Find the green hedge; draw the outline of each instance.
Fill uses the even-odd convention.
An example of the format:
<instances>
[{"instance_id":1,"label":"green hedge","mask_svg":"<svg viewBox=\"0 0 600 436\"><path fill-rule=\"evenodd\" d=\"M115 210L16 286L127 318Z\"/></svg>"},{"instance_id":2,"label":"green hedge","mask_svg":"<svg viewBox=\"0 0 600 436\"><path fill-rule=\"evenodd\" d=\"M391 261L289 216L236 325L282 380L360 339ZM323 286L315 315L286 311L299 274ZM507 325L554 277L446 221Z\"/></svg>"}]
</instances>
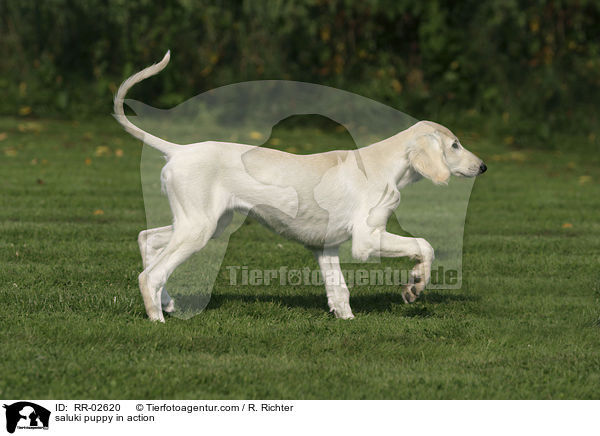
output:
<instances>
[{"instance_id":1,"label":"green hedge","mask_svg":"<svg viewBox=\"0 0 600 436\"><path fill-rule=\"evenodd\" d=\"M350 90L387 103L419 117L465 111L531 120L541 135L548 135L556 126L569 127L585 107L591 124L596 121L595 107L600 81L600 2L583 0L541 1L341 0L270 1L108 0L6 0L1 2L0 57L0 113L8 114L71 115L109 113L114 89L127 75L160 59L169 47L173 52L170 68L135 91L135 97L156 105L170 106L210 88L234 82L259 79L290 79L325 84Z\"/></svg>"}]
</instances>

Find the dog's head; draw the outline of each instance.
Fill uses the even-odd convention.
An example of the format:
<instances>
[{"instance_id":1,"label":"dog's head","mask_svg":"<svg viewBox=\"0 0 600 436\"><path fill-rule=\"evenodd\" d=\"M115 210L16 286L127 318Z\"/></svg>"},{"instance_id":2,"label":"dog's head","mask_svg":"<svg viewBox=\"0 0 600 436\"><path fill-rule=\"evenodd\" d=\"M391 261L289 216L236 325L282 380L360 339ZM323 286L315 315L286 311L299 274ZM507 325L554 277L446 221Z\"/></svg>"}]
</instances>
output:
<instances>
[{"instance_id":1,"label":"dog's head","mask_svg":"<svg viewBox=\"0 0 600 436\"><path fill-rule=\"evenodd\" d=\"M422 121L409 128L414 131L412 135L413 139L409 145L408 156L412 168L421 175L431 180L436 184L447 184L451 174L462 177L474 177L486 171L487 168L483 161L462 146L457 138L450 130L439 124L428 121Z\"/></svg>"}]
</instances>

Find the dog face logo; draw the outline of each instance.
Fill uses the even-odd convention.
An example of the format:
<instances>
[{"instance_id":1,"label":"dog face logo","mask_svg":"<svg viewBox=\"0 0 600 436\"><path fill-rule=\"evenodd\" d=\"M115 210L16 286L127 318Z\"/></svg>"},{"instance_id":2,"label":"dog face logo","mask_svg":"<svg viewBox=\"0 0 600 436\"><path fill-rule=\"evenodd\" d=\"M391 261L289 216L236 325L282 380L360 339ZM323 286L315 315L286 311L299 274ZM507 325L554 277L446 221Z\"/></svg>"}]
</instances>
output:
<instances>
[{"instance_id":1,"label":"dog face logo","mask_svg":"<svg viewBox=\"0 0 600 436\"><path fill-rule=\"evenodd\" d=\"M10 405L2 405L6 410L6 428L9 433L14 433L17 428L22 429L48 429L50 416L51 412L48 410L34 403L22 401L23 402L17 402Z\"/></svg>"}]
</instances>

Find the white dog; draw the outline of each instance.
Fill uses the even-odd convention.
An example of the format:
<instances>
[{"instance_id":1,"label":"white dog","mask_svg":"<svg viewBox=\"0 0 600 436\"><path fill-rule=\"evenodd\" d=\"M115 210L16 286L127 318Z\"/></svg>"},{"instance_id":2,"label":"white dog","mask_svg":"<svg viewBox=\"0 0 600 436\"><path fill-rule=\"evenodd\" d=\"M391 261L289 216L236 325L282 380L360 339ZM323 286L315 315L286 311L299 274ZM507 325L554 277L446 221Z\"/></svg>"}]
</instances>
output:
<instances>
[{"instance_id":1,"label":"white dog","mask_svg":"<svg viewBox=\"0 0 600 436\"><path fill-rule=\"evenodd\" d=\"M424 177L438 184L447 184L450 175L473 177L486 171L486 167L480 159L462 147L455 135L439 124L424 120L387 139L357 150L344 150L308 155L295 155L271 149L241 144L210 141L184 145L175 144L151 135L132 124L124 114L123 101L128 90L135 84L163 70L171 58L168 51L162 61L141 71L124 81L117 92L114 103L115 117L130 134L162 152L168 158L160 176L173 214L173 225L140 232L139 242L145 268L138 279L147 313L151 320L164 321L163 311L174 311L173 301L163 288L170 274L193 253L202 249L210 239L219 235L230 222L234 211L248 213L274 231L297 241L314 251L326 282L326 289L329 308L338 318L349 319L354 318L349 303L349 292L340 269L338 246L352 237L352 253L355 258L365 260L371 256L408 257L417 261L411 272L411 282L403 287L402 296L405 302L413 302L428 284L434 251L425 239L400 236L386 232L387 220L400 202L399 189Z\"/></svg>"}]
</instances>

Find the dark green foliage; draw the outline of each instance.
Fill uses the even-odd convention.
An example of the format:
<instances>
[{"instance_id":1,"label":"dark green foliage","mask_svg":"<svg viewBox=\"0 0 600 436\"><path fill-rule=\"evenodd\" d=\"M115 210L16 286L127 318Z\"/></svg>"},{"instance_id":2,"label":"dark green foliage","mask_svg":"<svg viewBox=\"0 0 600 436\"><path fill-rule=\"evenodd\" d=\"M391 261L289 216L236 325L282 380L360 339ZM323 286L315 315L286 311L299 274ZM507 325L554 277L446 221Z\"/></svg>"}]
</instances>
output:
<instances>
[{"instance_id":1,"label":"dark green foliage","mask_svg":"<svg viewBox=\"0 0 600 436\"><path fill-rule=\"evenodd\" d=\"M511 114L512 134L543 145L555 130L595 127L597 120L596 104L600 80L600 2L578 0L554 1L383 1L379 0L231 1L212 2L181 0L144 1L104 0L67 0L31 1L6 0L0 3L0 48L3 54L0 64L0 112L8 114L25 113L75 115L111 112L111 96L120 82L131 73L160 59L168 48L173 49L172 65L164 73L135 89L135 96L155 105L172 106L203 91L234 82L259 79L289 79L321 83L346 89L386 102L419 118L442 118L447 114L469 110L476 114Z\"/></svg>"}]
</instances>

